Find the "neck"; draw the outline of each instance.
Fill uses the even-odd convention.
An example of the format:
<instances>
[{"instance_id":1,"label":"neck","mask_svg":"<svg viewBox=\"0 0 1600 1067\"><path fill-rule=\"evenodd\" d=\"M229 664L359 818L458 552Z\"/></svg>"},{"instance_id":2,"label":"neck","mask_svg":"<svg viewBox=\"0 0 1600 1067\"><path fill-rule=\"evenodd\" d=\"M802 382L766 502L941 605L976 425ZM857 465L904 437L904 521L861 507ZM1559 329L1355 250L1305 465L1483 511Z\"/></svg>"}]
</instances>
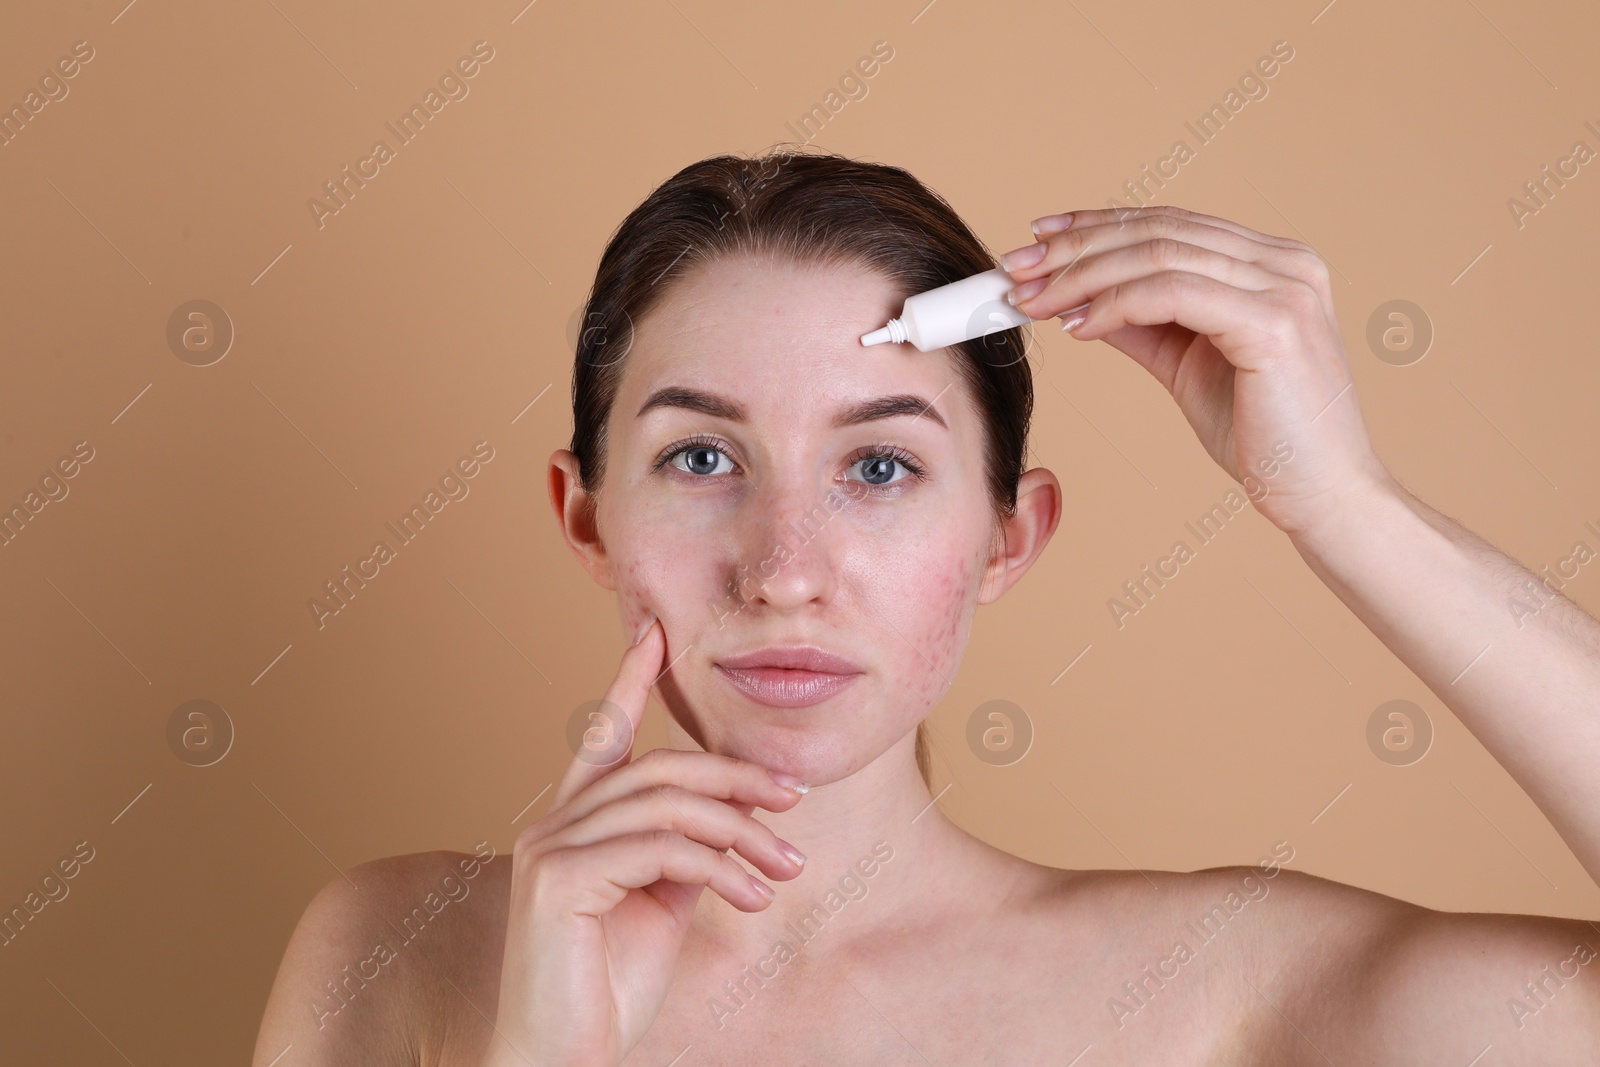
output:
<instances>
[{"instance_id":1,"label":"neck","mask_svg":"<svg viewBox=\"0 0 1600 1067\"><path fill-rule=\"evenodd\" d=\"M819 959L853 941L866 941L884 924L902 925L917 909L938 904L930 888L942 883L940 878L901 876L907 870L950 870L949 863L974 841L941 813L916 767L913 730L875 760L843 780L811 788L801 802L783 814L757 809L752 815L805 854L806 863L798 877L785 881L762 878L777 891L774 901L762 912L743 913L709 890L701 894L693 921L693 936L709 949L752 961L771 955L776 942L786 942L796 953ZM669 717L669 747L699 747ZM741 856L735 859L761 877Z\"/></svg>"}]
</instances>

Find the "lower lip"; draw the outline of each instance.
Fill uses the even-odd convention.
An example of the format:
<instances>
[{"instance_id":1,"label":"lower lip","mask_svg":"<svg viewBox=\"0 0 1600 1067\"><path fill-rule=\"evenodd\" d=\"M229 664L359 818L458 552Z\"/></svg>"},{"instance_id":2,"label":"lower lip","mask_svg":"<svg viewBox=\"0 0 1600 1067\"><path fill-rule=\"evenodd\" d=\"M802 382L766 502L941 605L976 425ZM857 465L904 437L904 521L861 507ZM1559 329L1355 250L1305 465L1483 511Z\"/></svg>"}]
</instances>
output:
<instances>
[{"instance_id":1,"label":"lower lip","mask_svg":"<svg viewBox=\"0 0 1600 1067\"><path fill-rule=\"evenodd\" d=\"M757 702L776 707L802 707L817 704L837 694L853 683L861 675L828 673L802 670L760 667L746 668L729 668L718 664L717 668L735 687Z\"/></svg>"}]
</instances>

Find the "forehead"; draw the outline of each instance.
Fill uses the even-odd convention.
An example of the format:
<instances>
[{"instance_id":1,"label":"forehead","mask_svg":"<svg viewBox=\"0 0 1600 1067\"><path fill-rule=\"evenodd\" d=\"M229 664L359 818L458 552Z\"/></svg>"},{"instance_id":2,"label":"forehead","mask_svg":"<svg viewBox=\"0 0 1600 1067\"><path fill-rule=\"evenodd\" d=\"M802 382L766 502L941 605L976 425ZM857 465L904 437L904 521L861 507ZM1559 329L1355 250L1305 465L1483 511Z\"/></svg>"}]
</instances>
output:
<instances>
[{"instance_id":1,"label":"forehead","mask_svg":"<svg viewBox=\"0 0 1600 1067\"><path fill-rule=\"evenodd\" d=\"M676 280L667 295L637 324L619 392L618 414L629 419L650 392L667 385L706 389L733 397L755 414L815 420L850 402L885 394L916 393L932 399L951 427L974 418L953 360L959 358L948 350L921 353L908 343L862 347L859 337L899 314L904 295L889 278L862 265L803 264L780 258L739 255L709 261Z\"/></svg>"}]
</instances>

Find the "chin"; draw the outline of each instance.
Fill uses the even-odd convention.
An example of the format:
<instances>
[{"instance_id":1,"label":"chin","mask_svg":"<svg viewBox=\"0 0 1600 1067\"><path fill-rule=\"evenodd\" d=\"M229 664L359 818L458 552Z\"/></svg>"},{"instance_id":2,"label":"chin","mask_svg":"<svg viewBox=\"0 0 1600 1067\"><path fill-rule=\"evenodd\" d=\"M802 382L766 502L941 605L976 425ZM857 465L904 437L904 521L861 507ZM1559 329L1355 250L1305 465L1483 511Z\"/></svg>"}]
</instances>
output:
<instances>
[{"instance_id":1,"label":"chin","mask_svg":"<svg viewBox=\"0 0 1600 1067\"><path fill-rule=\"evenodd\" d=\"M805 708L779 709L733 701L693 702L693 711L680 700L668 700L671 717L705 751L751 762L772 770L790 774L816 787L846 778L881 754L884 748L868 752L861 749L880 739L858 736L863 721L856 702L831 701Z\"/></svg>"}]
</instances>

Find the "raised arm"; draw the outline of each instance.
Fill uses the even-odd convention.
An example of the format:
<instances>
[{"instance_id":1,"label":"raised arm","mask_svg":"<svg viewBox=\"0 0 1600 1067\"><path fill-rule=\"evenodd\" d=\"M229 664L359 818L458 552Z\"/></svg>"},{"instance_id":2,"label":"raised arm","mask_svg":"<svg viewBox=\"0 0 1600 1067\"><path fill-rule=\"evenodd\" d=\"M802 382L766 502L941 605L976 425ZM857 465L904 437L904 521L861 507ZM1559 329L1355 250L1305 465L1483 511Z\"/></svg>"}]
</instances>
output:
<instances>
[{"instance_id":1,"label":"raised arm","mask_svg":"<svg viewBox=\"0 0 1600 1067\"><path fill-rule=\"evenodd\" d=\"M1305 244L1171 206L1129 211L1090 211L1041 219L1041 242L1006 254L1002 261L1019 283L1016 306L1034 319L1063 314L1074 338L1103 340L1131 356L1168 388L1214 460L1243 483L1258 511L1287 533L1310 566L1356 614L1468 727L1532 797L1598 884L1600 871L1600 623L1499 550L1404 489L1377 458L1362 419L1322 260Z\"/></svg>"},{"instance_id":2,"label":"raised arm","mask_svg":"<svg viewBox=\"0 0 1600 1067\"><path fill-rule=\"evenodd\" d=\"M1401 486L1374 453L1359 408L1323 262L1307 245L1176 207L1086 212L1035 220L1040 242L1007 253L1002 262L1018 283L1012 302L1034 320L1060 315L1074 338L1105 341L1145 367L1170 392L1214 460L1243 484L1257 510L1286 533L1315 573L1459 717L1532 797L1598 884L1600 868L1600 625L1557 590ZM1292 876L1291 904L1277 908L1257 968L1260 1025L1282 1041L1282 1062L1483 1063L1600 1063L1600 970L1588 965L1600 954L1600 923L1557 918L1436 912L1307 876Z\"/></svg>"},{"instance_id":3,"label":"raised arm","mask_svg":"<svg viewBox=\"0 0 1600 1067\"><path fill-rule=\"evenodd\" d=\"M1356 615L1438 696L1513 776L1553 824L1593 880L1600 884L1600 623L1556 589L1468 529L1389 478L1290 538L1306 562Z\"/></svg>"}]
</instances>

